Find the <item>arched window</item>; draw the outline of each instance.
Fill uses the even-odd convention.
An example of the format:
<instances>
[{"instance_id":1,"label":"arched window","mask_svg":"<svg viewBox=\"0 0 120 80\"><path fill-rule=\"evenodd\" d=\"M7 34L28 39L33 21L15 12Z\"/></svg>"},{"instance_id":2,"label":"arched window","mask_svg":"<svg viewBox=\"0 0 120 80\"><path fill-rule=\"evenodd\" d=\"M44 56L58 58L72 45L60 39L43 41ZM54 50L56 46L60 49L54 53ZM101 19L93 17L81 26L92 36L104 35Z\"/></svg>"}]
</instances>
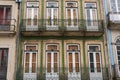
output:
<instances>
[{"instance_id":1,"label":"arched window","mask_svg":"<svg viewBox=\"0 0 120 80\"><path fill-rule=\"evenodd\" d=\"M117 62L119 70L120 72L120 38L116 40L116 44L117 54Z\"/></svg>"}]
</instances>

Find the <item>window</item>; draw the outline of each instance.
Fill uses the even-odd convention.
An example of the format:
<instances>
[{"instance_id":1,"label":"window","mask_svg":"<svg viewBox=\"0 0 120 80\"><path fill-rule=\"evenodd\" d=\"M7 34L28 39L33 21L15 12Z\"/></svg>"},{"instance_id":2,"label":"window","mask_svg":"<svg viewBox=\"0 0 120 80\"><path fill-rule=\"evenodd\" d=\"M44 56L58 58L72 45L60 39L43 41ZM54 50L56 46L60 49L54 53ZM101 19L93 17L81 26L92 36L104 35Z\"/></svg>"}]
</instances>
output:
<instances>
[{"instance_id":1,"label":"window","mask_svg":"<svg viewBox=\"0 0 120 80\"><path fill-rule=\"evenodd\" d=\"M112 12L120 12L120 0L110 0L111 2L111 6Z\"/></svg>"},{"instance_id":2,"label":"window","mask_svg":"<svg viewBox=\"0 0 120 80\"><path fill-rule=\"evenodd\" d=\"M86 21L87 29L88 30L96 30L94 31L98 30L98 23L97 14L97 10L96 3L85 3L85 5L86 17L87 23Z\"/></svg>"},{"instance_id":3,"label":"window","mask_svg":"<svg viewBox=\"0 0 120 80\"><path fill-rule=\"evenodd\" d=\"M47 2L47 8L46 6L47 10L46 8L47 12L46 15L47 21L46 25L47 23L47 30L58 30L58 2Z\"/></svg>"},{"instance_id":4,"label":"window","mask_svg":"<svg viewBox=\"0 0 120 80\"><path fill-rule=\"evenodd\" d=\"M0 48L0 67L7 67L8 59L8 48Z\"/></svg>"},{"instance_id":5,"label":"window","mask_svg":"<svg viewBox=\"0 0 120 80\"><path fill-rule=\"evenodd\" d=\"M88 48L89 61L90 71L92 73L101 72L101 59L100 46L98 45L89 45Z\"/></svg>"},{"instance_id":6,"label":"window","mask_svg":"<svg viewBox=\"0 0 120 80\"><path fill-rule=\"evenodd\" d=\"M68 29L72 30L76 30L78 27L78 7L77 2L66 2L66 12L67 26L67 30L70 30ZM77 28L76 29L76 27L77 27Z\"/></svg>"},{"instance_id":7,"label":"window","mask_svg":"<svg viewBox=\"0 0 120 80\"><path fill-rule=\"evenodd\" d=\"M67 63L68 61L69 72L79 72L80 66L80 54L79 45L77 44L68 44L67 47L67 51L68 59Z\"/></svg>"},{"instance_id":8,"label":"window","mask_svg":"<svg viewBox=\"0 0 120 80\"><path fill-rule=\"evenodd\" d=\"M10 30L10 26L9 28L10 23L11 19L10 21L11 17L11 7L9 6L0 6L0 30Z\"/></svg>"},{"instance_id":9,"label":"window","mask_svg":"<svg viewBox=\"0 0 120 80\"><path fill-rule=\"evenodd\" d=\"M36 73L37 65L37 46L35 45L25 45L25 51L24 55L25 57L24 61L25 73Z\"/></svg>"},{"instance_id":10,"label":"window","mask_svg":"<svg viewBox=\"0 0 120 80\"><path fill-rule=\"evenodd\" d=\"M116 43L117 45L116 44L117 54L117 61L119 70L120 72L120 39L117 39Z\"/></svg>"},{"instance_id":11,"label":"window","mask_svg":"<svg viewBox=\"0 0 120 80\"><path fill-rule=\"evenodd\" d=\"M56 80L60 80L57 78L59 78L58 75L59 77L58 71L59 73L59 67L58 69L59 65L59 53L58 44L46 44L46 79Z\"/></svg>"},{"instance_id":12,"label":"window","mask_svg":"<svg viewBox=\"0 0 120 80\"><path fill-rule=\"evenodd\" d=\"M27 11L26 15L27 19L27 30L37 30L38 28L38 12L39 6L38 2L27 2Z\"/></svg>"}]
</instances>

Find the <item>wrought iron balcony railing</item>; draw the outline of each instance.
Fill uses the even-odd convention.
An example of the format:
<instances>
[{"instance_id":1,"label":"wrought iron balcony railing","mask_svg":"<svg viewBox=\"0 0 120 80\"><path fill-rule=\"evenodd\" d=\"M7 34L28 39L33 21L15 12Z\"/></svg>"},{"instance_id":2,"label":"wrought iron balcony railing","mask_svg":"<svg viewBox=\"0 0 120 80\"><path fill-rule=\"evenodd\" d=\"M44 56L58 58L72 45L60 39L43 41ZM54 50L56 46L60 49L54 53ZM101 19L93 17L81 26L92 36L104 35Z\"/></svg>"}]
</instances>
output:
<instances>
[{"instance_id":1,"label":"wrought iron balcony railing","mask_svg":"<svg viewBox=\"0 0 120 80\"><path fill-rule=\"evenodd\" d=\"M109 15L109 21L113 23L120 23L120 12L110 12Z\"/></svg>"},{"instance_id":2,"label":"wrought iron balcony railing","mask_svg":"<svg viewBox=\"0 0 120 80\"><path fill-rule=\"evenodd\" d=\"M27 31L89 31L102 32L104 31L104 27L103 20L86 20L72 19L74 20L68 19L23 19L21 25L21 31L24 31L22 32Z\"/></svg>"},{"instance_id":3,"label":"wrought iron balcony railing","mask_svg":"<svg viewBox=\"0 0 120 80\"><path fill-rule=\"evenodd\" d=\"M30 79L35 80L46 80L47 77L47 80L51 80L52 78L52 80L56 78L59 80L68 80L68 78L70 78L76 80L77 79L78 80L82 79L80 80L90 80L90 71L91 69L90 68L86 68L86 72L84 73L83 74L84 68L79 67L80 71L79 69L79 72L75 73L75 71L69 72L69 69L68 68L64 68L64 72L62 72L63 70L63 68L58 68L58 71L56 72L58 76L57 77L55 73L53 73L54 71L51 71L50 75L49 73L48 75L50 76L47 76L47 68L42 68L42 72L39 71L41 71L40 68L37 68L36 72L35 76L36 74L36 79L34 75L33 77L34 74L30 73L31 74L27 73L29 74L24 73L24 68L20 68L17 70L16 79L17 80L24 80L25 77L25 80L32 80ZM103 78L101 78L97 76L92 77L92 79L98 80L96 79L103 80L109 80L109 76L107 75L109 75L108 68L103 68L101 69L102 77ZM93 68L96 70L97 72L97 68ZM33 68L29 69L32 70L32 69ZM52 72L53 74L53 75L52 77ZM74 76L69 76L72 75ZM95 73L96 75L96 72ZM60 78L57 78L58 77Z\"/></svg>"},{"instance_id":4,"label":"wrought iron balcony railing","mask_svg":"<svg viewBox=\"0 0 120 80\"><path fill-rule=\"evenodd\" d=\"M15 24L16 20L14 19L0 19L0 31L15 31Z\"/></svg>"}]
</instances>

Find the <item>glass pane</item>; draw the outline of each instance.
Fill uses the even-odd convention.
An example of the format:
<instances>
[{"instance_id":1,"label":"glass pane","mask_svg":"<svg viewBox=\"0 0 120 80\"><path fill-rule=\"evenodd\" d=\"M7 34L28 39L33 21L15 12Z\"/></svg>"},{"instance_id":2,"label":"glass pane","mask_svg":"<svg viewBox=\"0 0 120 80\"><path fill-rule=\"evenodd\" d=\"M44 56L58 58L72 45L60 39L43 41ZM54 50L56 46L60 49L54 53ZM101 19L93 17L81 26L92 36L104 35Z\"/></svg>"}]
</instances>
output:
<instances>
[{"instance_id":1,"label":"glass pane","mask_svg":"<svg viewBox=\"0 0 120 80\"><path fill-rule=\"evenodd\" d=\"M57 66L57 63L54 63L54 72L57 72L58 69L57 68L58 64Z\"/></svg>"},{"instance_id":2,"label":"glass pane","mask_svg":"<svg viewBox=\"0 0 120 80\"><path fill-rule=\"evenodd\" d=\"M51 18L52 20L51 15L52 13L50 8L47 8L47 16L48 22L47 20L47 25L51 25L52 23L51 22Z\"/></svg>"},{"instance_id":3,"label":"glass pane","mask_svg":"<svg viewBox=\"0 0 120 80\"><path fill-rule=\"evenodd\" d=\"M54 62L57 62L58 57L57 59L57 53L54 53Z\"/></svg>"},{"instance_id":4,"label":"glass pane","mask_svg":"<svg viewBox=\"0 0 120 80\"><path fill-rule=\"evenodd\" d=\"M69 72L73 72L73 68L72 63L69 63Z\"/></svg>"},{"instance_id":5,"label":"glass pane","mask_svg":"<svg viewBox=\"0 0 120 80\"><path fill-rule=\"evenodd\" d=\"M25 73L28 73L29 71L29 63L25 63Z\"/></svg>"},{"instance_id":6,"label":"glass pane","mask_svg":"<svg viewBox=\"0 0 120 80\"><path fill-rule=\"evenodd\" d=\"M94 63L90 63L90 66L91 72L94 72Z\"/></svg>"},{"instance_id":7,"label":"glass pane","mask_svg":"<svg viewBox=\"0 0 120 80\"><path fill-rule=\"evenodd\" d=\"M99 62L100 64L100 57L99 53L96 53L96 62Z\"/></svg>"},{"instance_id":8,"label":"glass pane","mask_svg":"<svg viewBox=\"0 0 120 80\"><path fill-rule=\"evenodd\" d=\"M98 46L89 46L89 50L93 52L98 52L99 50Z\"/></svg>"},{"instance_id":9,"label":"glass pane","mask_svg":"<svg viewBox=\"0 0 120 80\"><path fill-rule=\"evenodd\" d=\"M90 62L94 62L93 53L90 53Z\"/></svg>"},{"instance_id":10,"label":"glass pane","mask_svg":"<svg viewBox=\"0 0 120 80\"><path fill-rule=\"evenodd\" d=\"M47 56L47 62L51 63L51 53L48 53Z\"/></svg>"},{"instance_id":11,"label":"glass pane","mask_svg":"<svg viewBox=\"0 0 120 80\"><path fill-rule=\"evenodd\" d=\"M29 71L29 62L30 54L28 53L26 53L26 57L25 68L25 72L28 73Z\"/></svg>"},{"instance_id":12,"label":"glass pane","mask_svg":"<svg viewBox=\"0 0 120 80\"><path fill-rule=\"evenodd\" d=\"M79 63L77 63L75 64L76 68L76 72L79 72Z\"/></svg>"},{"instance_id":13,"label":"glass pane","mask_svg":"<svg viewBox=\"0 0 120 80\"><path fill-rule=\"evenodd\" d=\"M35 73L36 71L36 63L32 63L32 73Z\"/></svg>"},{"instance_id":14,"label":"glass pane","mask_svg":"<svg viewBox=\"0 0 120 80\"><path fill-rule=\"evenodd\" d=\"M120 54L118 57L118 60L120 60Z\"/></svg>"},{"instance_id":15,"label":"glass pane","mask_svg":"<svg viewBox=\"0 0 120 80\"><path fill-rule=\"evenodd\" d=\"M57 18L58 10L59 9L55 8L53 14L53 20L54 18L53 24L56 25L57 25Z\"/></svg>"},{"instance_id":16,"label":"glass pane","mask_svg":"<svg viewBox=\"0 0 120 80\"><path fill-rule=\"evenodd\" d=\"M33 53L32 58L32 62L35 62L36 64L36 53Z\"/></svg>"},{"instance_id":17,"label":"glass pane","mask_svg":"<svg viewBox=\"0 0 120 80\"><path fill-rule=\"evenodd\" d=\"M27 25L31 25L31 22L32 10L31 8L27 8L27 16L28 22L27 20Z\"/></svg>"},{"instance_id":18,"label":"glass pane","mask_svg":"<svg viewBox=\"0 0 120 80\"><path fill-rule=\"evenodd\" d=\"M3 18L4 8L0 7L0 24L3 24L3 19L2 21Z\"/></svg>"},{"instance_id":19,"label":"glass pane","mask_svg":"<svg viewBox=\"0 0 120 80\"><path fill-rule=\"evenodd\" d=\"M75 62L79 63L79 57L78 53L75 53Z\"/></svg>"},{"instance_id":20,"label":"glass pane","mask_svg":"<svg viewBox=\"0 0 120 80\"><path fill-rule=\"evenodd\" d=\"M69 62L72 63L72 53L69 53Z\"/></svg>"},{"instance_id":21,"label":"glass pane","mask_svg":"<svg viewBox=\"0 0 120 80\"><path fill-rule=\"evenodd\" d=\"M47 53L47 72L51 72L51 53Z\"/></svg>"},{"instance_id":22,"label":"glass pane","mask_svg":"<svg viewBox=\"0 0 120 80\"><path fill-rule=\"evenodd\" d=\"M26 50L27 50L31 51L36 50L36 46L26 46Z\"/></svg>"},{"instance_id":23,"label":"glass pane","mask_svg":"<svg viewBox=\"0 0 120 80\"><path fill-rule=\"evenodd\" d=\"M57 45L48 45L48 50L57 50Z\"/></svg>"},{"instance_id":24,"label":"glass pane","mask_svg":"<svg viewBox=\"0 0 120 80\"><path fill-rule=\"evenodd\" d=\"M74 23L75 27L77 24L77 9L73 9L73 11Z\"/></svg>"},{"instance_id":25,"label":"glass pane","mask_svg":"<svg viewBox=\"0 0 120 80\"><path fill-rule=\"evenodd\" d=\"M30 54L28 53L26 53L26 62L29 62Z\"/></svg>"},{"instance_id":26,"label":"glass pane","mask_svg":"<svg viewBox=\"0 0 120 80\"><path fill-rule=\"evenodd\" d=\"M120 51L117 51L117 54L120 55Z\"/></svg>"},{"instance_id":27,"label":"glass pane","mask_svg":"<svg viewBox=\"0 0 120 80\"><path fill-rule=\"evenodd\" d=\"M97 65L97 72L101 72L101 70L100 63L95 64Z\"/></svg>"},{"instance_id":28,"label":"glass pane","mask_svg":"<svg viewBox=\"0 0 120 80\"><path fill-rule=\"evenodd\" d=\"M5 18L6 20L5 19L5 24L8 25L10 24L10 20L7 19L11 19L11 8L6 8Z\"/></svg>"},{"instance_id":29,"label":"glass pane","mask_svg":"<svg viewBox=\"0 0 120 80\"><path fill-rule=\"evenodd\" d=\"M72 58L72 53L69 53L69 72L72 72L73 71L73 67Z\"/></svg>"},{"instance_id":30,"label":"glass pane","mask_svg":"<svg viewBox=\"0 0 120 80\"><path fill-rule=\"evenodd\" d=\"M69 2L68 4L67 2L67 7L77 7L77 3L75 2Z\"/></svg>"},{"instance_id":31,"label":"glass pane","mask_svg":"<svg viewBox=\"0 0 120 80\"><path fill-rule=\"evenodd\" d=\"M37 21L38 15L38 8L34 8L34 25L37 25Z\"/></svg>"},{"instance_id":32,"label":"glass pane","mask_svg":"<svg viewBox=\"0 0 120 80\"><path fill-rule=\"evenodd\" d=\"M69 50L78 50L78 45L69 45Z\"/></svg>"},{"instance_id":33,"label":"glass pane","mask_svg":"<svg viewBox=\"0 0 120 80\"><path fill-rule=\"evenodd\" d=\"M120 46L117 46L117 50L120 50Z\"/></svg>"},{"instance_id":34,"label":"glass pane","mask_svg":"<svg viewBox=\"0 0 120 80\"><path fill-rule=\"evenodd\" d=\"M87 21L87 25L90 26L91 26L91 22L90 11L88 8L86 11L87 16L86 14Z\"/></svg>"},{"instance_id":35,"label":"glass pane","mask_svg":"<svg viewBox=\"0 0 120 80\"><path fill-rule=\"evenodd\" d=\"M51 63L47 63L47 72L51 72Z\"/></svg>"},{"instance_id":36,"label":"glass pane","mask_svg":"<svg viewBox=\"0 0 120 80\"><path fill-rule=\"evenodd\" d=\"M69 9L67 9L67 13L68 25L71 25L71 10Z\"/></svg>"}]
</instances>

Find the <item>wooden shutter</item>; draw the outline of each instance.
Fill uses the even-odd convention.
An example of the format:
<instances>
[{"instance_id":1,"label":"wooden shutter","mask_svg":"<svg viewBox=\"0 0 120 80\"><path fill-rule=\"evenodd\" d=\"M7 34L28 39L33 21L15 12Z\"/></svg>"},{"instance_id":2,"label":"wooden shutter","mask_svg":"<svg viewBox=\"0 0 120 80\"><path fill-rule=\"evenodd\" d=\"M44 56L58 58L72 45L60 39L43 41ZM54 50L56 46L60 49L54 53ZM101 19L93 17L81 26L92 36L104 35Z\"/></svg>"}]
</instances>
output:
<instances>
[{"instance_id":1,"label":"wooden shutter","mask_svg":"<svg viewBox=\"0 0 120 80\"><path fill-rule=\"evenodd\" d=\"M58 64L58 62L57 58L58 60L57 53L54 53L54 72L57 72L58 68L57 70L58 66L57 68Z\"/></svg>"},{"instance_id":2,"label":"wooden shutter","mask_svg":"<svg viewBox=\"0 0 120 80\"><path fill-rule=\"evenodd\" d=\"M47 53L47 72L51 72L51 53Z\"/></svg>"},{"instance_id":3,"label":"wooden shutter","mask_svg":"<svg viewBox=\"0 0 120 80\"><path fill-rule=\"evenodd\" d=\"M29 71L29 63L30 53L26 53L26 57L25 66L25 73L28 73Z\"/></svg>"},{"instance_id":4,"label":"wooden shutter","mask_svg":"<svg viewBox=\"0 0 120 80\"><path fill-rule=\"evenodd\" d=\"M32 73L35 73L36 71L36 53L33 53L32 56Z\"/></svg>"},{"instance_id":5,"label":"wooden shutter","mask_svg":"<svg viewBox=\"0 0 120 80\"><path fill-rule=\"evenodd\" d=\"M79 72L79 57L78 53L75 53L75 60L76 72Z\"/></svg>"},{"instance_id":6,"label":"wooden shutter","mask_svg":"<svg viewBox=\"0 0 120 80\"><path fill-rule=\"evenodd\" d=\"M99 53L96 53L96 62L97 72L101 72L101 68L100 61L100 57Z\"/></svg>"}]
</instances>

